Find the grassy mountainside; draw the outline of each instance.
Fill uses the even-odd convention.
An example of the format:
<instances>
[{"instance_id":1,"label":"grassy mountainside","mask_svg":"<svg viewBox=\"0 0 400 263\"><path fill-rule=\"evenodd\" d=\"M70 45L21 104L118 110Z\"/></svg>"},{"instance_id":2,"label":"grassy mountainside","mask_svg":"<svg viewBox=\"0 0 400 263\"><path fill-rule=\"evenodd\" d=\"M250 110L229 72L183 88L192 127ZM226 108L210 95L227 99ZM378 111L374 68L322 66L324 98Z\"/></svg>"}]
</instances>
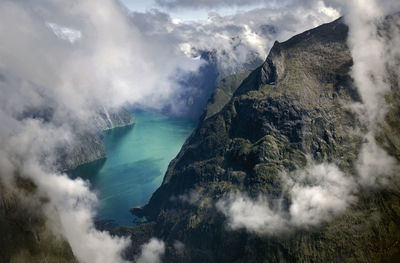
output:
<instances>
[{"instance_id":1,"label":"grassy mountainside","mask_svg":"<svg viewBox=\"0 0 400 263\"><path fill-rule=\"evenodd\" d=\"M68 243L62 237L56 236L46 227L46 220L42 210L42 205L49 201L42 197L39 202L35 196L36 186L29 180L18 176L14 183L15 185L12 190L4 185L0 185L0 248L0 262L5 263L13 262L18 263L33 262L31 263L48 262L55 262L64 263L77 262Z\"/></svg>"},{"instance_id":2,"label":"grassy mountainside","mask_svg":"<svg viewBox=\"0 0 400 263\"><path fill-rule=\"evenodd\" d=\"M143 229L167 242L166 262L383 262L397 259L400 251L400 185L396 178L388 189L380 191L365 190L359 194L359 201L351 206L345 213L320 226L280 236L266 236L249 233L244 230L233 231L226 228L226 220L215 208L214 201L233 190L243 191L254 197L261 193L272 199L285 195L279 176L281 171L290 171L307 166L309 156L316 163L335 162L340 169L350 174L354 173L354 165L360 149L365 128L348 106L361 100L349 74L352 64L352 58L346 43L348 29L341 19L305 32L282 43L276 42L264 64L249 74L235 91L227 104L217 113L218 107L202 121L184 145L177 157L171 162L162 184L145 207L131 210L134 214L147 217L150 222L139 227L138 231L143 234ZM397 85L394 80L388 101L392 106L386 119L382 121L382 131L377 137L393 157L399 158L398 138L400 134L399 125L400 117L397 103L400 99ZM177 253L173 246L177 239L185 244L184 253ZM187 203L187 197L196 192L196 204ZM129 229L135 235L135 229Z\"/></svg>"},{"instance_id":3,"label":"grassy mountainside","mask_svg":"<svg viewBox=\"0 0 400 263\"><path fill-rule=\"evenodd\" d=\"M247 78L251 71L243 71L233 75L229 76L221 80L215 90L206 107L204 115L204 119L207 119L219 112L229 101L236 90L245 78Z\"/></svg>"}]
</instances>

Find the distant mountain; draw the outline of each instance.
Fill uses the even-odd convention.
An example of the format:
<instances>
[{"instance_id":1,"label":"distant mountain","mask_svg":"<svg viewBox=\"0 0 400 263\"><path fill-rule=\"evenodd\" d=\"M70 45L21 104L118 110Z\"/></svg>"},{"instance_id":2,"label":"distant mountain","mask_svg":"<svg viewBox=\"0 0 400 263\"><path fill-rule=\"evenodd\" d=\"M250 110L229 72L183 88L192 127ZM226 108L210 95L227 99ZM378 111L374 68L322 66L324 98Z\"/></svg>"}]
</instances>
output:
<instances>
[{"instance_id":1,"label":"distant mountain","mask_svg":"<svg viewBox=\"0 0 400 263\"><path fill-rule=\"evenodd\" d=\"M221 59L215 50L199 50L193 49L193 54L191 56L201 58L205 63L195 72L178 72L176 80L180 87L179 91L175 98L179 105L169 105L163 109L163 113L170 115L180 115L178 116L198 121L203 112L208 100L215 90L217 86L224 85L224 79L241 72L253 70L259 66L263 61L259 58L259 54L251 53L247 62L240 64L236 61L219 61Z\"/></svg>"},{"instance_id":2,"label":"distant mountain","mask_svg":"<svg viewBox=\"0 0 400 263\"><path fill-rule=\"evenodd\" d=\"M227 227L226 219L216 208L214 202L232 191L242 191L255 198L261 193L270 199L285 198L286 193L280 179L281 171L293 171L306 166L311 160L316 163L333 162L343 171L349 174L354 173L354 167L363 139L362 124L357 115L347 106L362 100L349 74L353 61L347 44L348 28L340 19L297 35L283 43L276 42L265 62L251 73L239 73L224 80L210 100L203 118L178 155L170 164L162 184L145 207L132 209L133 214L147 218L148 222L133 228L119 228L117 232L132 235L133 247L127 254L132 256L138 253L141 244L154 236L166 242L165 262L396 262L400 255L400 178L393 177L390 188L383 190L360 190L358 202L353 204L342 214L332 217L331 221L312 228L300 229L288 234L278 235L263 235L243 230L232 230ZM382 123L383 131L376 135L378 141L395 159L400 160L400 146L396 140L400 135L399 86L393 77L387 117ZM176 250L174 245L178 241L184 244L184 252ZM349 132L360 128L360 133Z\"/></svg>"},{"instance_id":3,"label":"distant mountain","mask_svg":"<svg viewBox=\"0 0 400 263\"><path fill-rule=\"evenodd\" d=\"M80 165L102 159L106 158L106 153L104 145L101 138L101 132L112 129L132 125L134 124L134 118L131 112L123 108L119 109L107 109L103 107L97 111L97 113L94 118L88 121L88 125L89 129L83 129L83 132L79 132L76 139L73 144L59 150L59 159L58 164L61 170L66 170L75 168Z\"/></svg>"}]
</instances>

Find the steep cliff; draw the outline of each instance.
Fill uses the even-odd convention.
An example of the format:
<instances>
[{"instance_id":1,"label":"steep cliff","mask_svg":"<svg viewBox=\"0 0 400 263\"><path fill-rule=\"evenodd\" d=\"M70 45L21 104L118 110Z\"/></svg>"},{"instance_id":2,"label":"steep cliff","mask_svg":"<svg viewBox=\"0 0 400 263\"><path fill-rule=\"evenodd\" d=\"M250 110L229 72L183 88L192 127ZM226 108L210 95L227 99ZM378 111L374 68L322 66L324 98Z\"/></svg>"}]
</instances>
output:
<instances>
[{"instance_id":1,"label":"steep cliff","mask_svg":"<svg viewBox=\"0 0 400 263\"><path fill-rule=\"evenodd\" d=\"M235 230L229 229L225 218L215 206L215 201L233 191L242 191L255 198L261 194L272 200L287 197L280 177L281 173L303 168L310 163L334 163L347 174L354 174L355 165L366 129L349 105L362 101L349 73L353 62L347 43L348 27L339 19L296 36L283 43L276 42L265 62L245 78L237 88L229 88L233 95L229 99L223 98L217 107L211 103L204 119L186 142L178 155L170 164L161 186L153 195L149 203L142 208L132 209L133 214L146 217L150 222L128 230L136 242L145 233L150 233L167 242L166 262L379 262L397 259L400 254L400 182L396 176L386 190L360 190L357 201L344 212L317 226L279 235L258 234L241 229ZM398 125L400 118L398 104L400 98L398 84L394 80L388 101L390 108L386 120L382 120L383 129L377 140L399 161L400 152L396 142L400 132ZM173 247L177 240L186 245L184 251L179 252Z\"/></svg>"},{"instance_id":2,"label":"steep cliff","mask_svg":"<svg viewBox=\"0 0 400 263\"><path fill-rule=\"evenodd\" d=\"M102 159L106 158L106 152L101 137L101 132L103 131L120 127L129 126L134 124L134 119L132 113L125 109L124 108L116 110L109 110L105 108L99 109L95 118L91 119L88 126L93 128L80 133L77 135L73 145L69 145L66 149L61 149L60 154L59 163L62 171L75 168L80 165Z\"/></svg>"},{"instance_id":3,"label":"steep cliff","mask_svg":"<svg viewBox=\"0 0 400 263\"><path fill-rule=\"evenodd\" d=\"M132 113L127 110L123 108L117 109L107 109L103 107L103 108L98 110L98 114L96 116L92 121L97 129L101 131L122 127L134 124L134 119Z\"/></svg>"}]
</instances>

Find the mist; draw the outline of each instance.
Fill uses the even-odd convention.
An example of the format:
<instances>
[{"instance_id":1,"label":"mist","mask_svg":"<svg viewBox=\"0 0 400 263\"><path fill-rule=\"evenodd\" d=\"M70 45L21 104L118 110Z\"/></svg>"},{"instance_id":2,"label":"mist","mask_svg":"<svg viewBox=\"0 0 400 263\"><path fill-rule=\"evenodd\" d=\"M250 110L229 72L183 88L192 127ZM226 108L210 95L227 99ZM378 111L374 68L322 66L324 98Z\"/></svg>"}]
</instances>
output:
<instances>
[{"instance_id":1,"label":"mist","mask_svg":"<svg viewBox=\"0 0 400 263\"><path fill-rule=\"evenodd\" d=\"M228 217L228 227L234 230L244 228L253 233L268 235L278 235L283 233L290 232L298 228L306 229L331 220L333 215L339 214L344 211L356 200L355 196L356 186L354 178L347 176L334 165L326 163L319 164L311 163L306 168L289 173L282 172L280 175L284 191L288 194L291 202L288 208L285 207L285 199L283 196L274 200L270 200L265 196L261 195L255 200L251 199L247 194L239 192L232 193L227 197L220 200L216 203L216 208Z\"/></svg>"}]
</instances>

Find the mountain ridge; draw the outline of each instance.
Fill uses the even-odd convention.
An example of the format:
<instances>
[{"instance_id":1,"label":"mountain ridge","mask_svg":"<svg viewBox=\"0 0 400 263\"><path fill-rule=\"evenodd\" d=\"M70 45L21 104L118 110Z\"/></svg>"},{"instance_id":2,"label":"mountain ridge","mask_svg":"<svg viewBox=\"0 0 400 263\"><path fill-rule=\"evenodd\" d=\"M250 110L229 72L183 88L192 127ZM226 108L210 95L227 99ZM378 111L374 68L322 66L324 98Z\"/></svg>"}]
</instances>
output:
<instances>
[{"instance_id":1,"label":"mountain ridge","mask_svg":"<svg viewBox=\"0 0 400 263\"><path fill-rule=\"evenodd\" d=\"M341 262L378 262L398 258L400 249L396 245L400 235L399 179L395 178L390 188L379 191L361 190L358 195L360 201L353 204L343 213L317 227L299 229L290 234L279 236L258 235L242 229L232 230L226 227L226 220L215 207L212 200L218 200L231 191L244 191L253 199L262 194L272 199L279 197L287 198L280 177L282 171L292 171L303 168L312 160L317 163L333 162L343 171L350 174L356 172L354 167L366 131L358 117L347 105L360 102L361 98L349 73L353 62L347 44L348 27L340 19L307 31L281 43L276 41L265 62L245 79L235 91L229 102L217 113L203 120L184 144L181 151L170 164L160 188L155 192L147 205L142 208L131 209L133 214L146 217L150 222L139 226L139 232L149 232L167 243L166 262ZM185 252L179 256L172 246L176 240L185 243ZM398 84L393 81L391 94L398 95ZM387 115L398 121L399 116L390 111ZM398 156L398 150L392 149L392 156ZM127 231L137 237L135 228ZM392 127L390 136L399 133ZM132 241L140 244L140 238Z\"/></svg>"}]
</instances>

